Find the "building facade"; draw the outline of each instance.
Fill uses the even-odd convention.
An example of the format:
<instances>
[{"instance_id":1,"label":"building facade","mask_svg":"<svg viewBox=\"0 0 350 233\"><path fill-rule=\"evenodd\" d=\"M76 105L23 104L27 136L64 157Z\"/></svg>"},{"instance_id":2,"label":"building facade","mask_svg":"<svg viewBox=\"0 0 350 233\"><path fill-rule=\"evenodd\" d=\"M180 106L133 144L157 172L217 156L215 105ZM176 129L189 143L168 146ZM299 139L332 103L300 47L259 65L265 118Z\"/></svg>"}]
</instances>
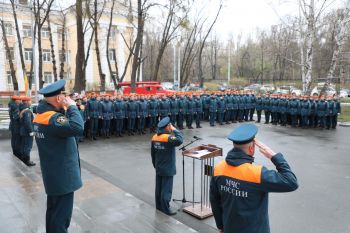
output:
<instances>
[{"instance_id":1,"label":"building facade","mask_svg":"<svg viewBox=\"0 0 350 233\"><path fill-rule=\"evenodd\" d=\"M107 35L110 23L111 6L111 2L107 0L107 3L98 5L98 12L101 16L98 22L98 37L102 70L106 77L106 90L114 90L114 87L111 75L116 75L116 67L120 76L124 73L126 61L129 55L130 48L136 31L130 19L130 8L122 3L126 1L118 2L114 8L109 43L109 48L107 51ZM54 6L49 15L51 32L57 72L57 79L60 79L61 67L63 65L63 72L61 76L68 81L66 89L72 90L74 86L75 72L76 67L75 62L77 50L77 31L75 7L74 5L63 10L59 10ZM24 73L22 68L14 18L11 5L10 3L0 3L0 17L4 24L7 39L11 53L11 58L7 56L4 40L4 35L0 29L0 36L2 39L0 42L0 74L3 78L0 79L0 92L9 92L13 91L13 85L9 63L9 59L12 59L16 73L16 77L19 85L19 91L24 91L25 87L24 82ZM33 65L33 76L31 90L35 91L39 89L39 57L37 36L33 37L34 22L35 17L32 8L28 2L24 0L19 0L16 5L16 10L19 30L22 43L25 66L27 77L29 78L31 65ZM100 81L97 62L96 50L92 27L85 15L84 23L85 55L87 57L87 51L90 45L89 56L87 60L86 75L86 90L91 90L98 91L100 87ZM43 26L41 31L42 53L42 71L44 86L55 81L54 71L53 60L50 38L50 32L47 20ZM129 81L131 73L131 64L126 67L126 72L124 81ZM107 57L109 55L112 73L108 67ZM93 10L93 4L90 9ZM63 29L65 33L63 37Z\"/></svg>"}]
</instances>

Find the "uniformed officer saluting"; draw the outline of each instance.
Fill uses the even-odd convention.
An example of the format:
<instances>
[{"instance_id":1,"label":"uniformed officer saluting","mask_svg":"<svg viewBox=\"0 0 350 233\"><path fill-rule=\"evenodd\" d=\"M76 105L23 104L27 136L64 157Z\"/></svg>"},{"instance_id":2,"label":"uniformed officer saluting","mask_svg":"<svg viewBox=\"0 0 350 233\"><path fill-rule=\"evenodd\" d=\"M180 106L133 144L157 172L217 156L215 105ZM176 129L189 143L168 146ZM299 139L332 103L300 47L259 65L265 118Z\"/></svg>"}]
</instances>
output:
<instances>
[{"instance_id":1,"label":"uniformed officer saluting","mask_svg":"<svg viewBox=\"0 0 350 233\"><path fill-rule=\"evenodd\" d=\"M173 186L173 177L176 173L176 168L175 147L181 145L183 142L183 134L172 125L169 117L164 117L158 124L157 134L154 135L152 139L151 148L152 163L156 171L156 181L155 196L156 208L161 211L168 215L173 215L177 212L171 209L169 204L171 199Z\"/></svg>"},{"instance_id":2,"label":"uniformed officer saluting","mask_svg":"<svg viewBox=\"0 0 350 233\"><path fill-rule=\"evenodd\" d=\"M210 188L210 200L217 227L221 232L230 233L240 232L249 233L266 233L270 232L269 226L268 207L268 192L288 192L296 190L298 187L297 179L287 162L281 153L275 153L271 149L255 139L257 128L254 124L243 124L232 132L227 138L233 142L234 148L228 153L225 161L221 161L215 168ZM267 169L259 165L253 165L255 149L255 145L257 145L261 153L273 162L276 167L277 171Z\"/></svg>"},{"instance_id":3,"label":"uniformed officer saluting","mask_svg":"<svg viewBox=\"0 0 350 233\"><path fill-rule=\"evenodd\" d=\"M37 108L37 114L34 119L34 129L40 160L43 181L47 195L46 228L46 233L66 233L69 226L72 214L74 194L74 191L78 190L82 186L79 155L75 136L82 136L84 129L84 123L80 113L74 101L68 96L64 95L65 80L60 80L38 91L46 98L40 102ZM63 113L66 106L66 114Z\"/></svg>"}]
</instances>

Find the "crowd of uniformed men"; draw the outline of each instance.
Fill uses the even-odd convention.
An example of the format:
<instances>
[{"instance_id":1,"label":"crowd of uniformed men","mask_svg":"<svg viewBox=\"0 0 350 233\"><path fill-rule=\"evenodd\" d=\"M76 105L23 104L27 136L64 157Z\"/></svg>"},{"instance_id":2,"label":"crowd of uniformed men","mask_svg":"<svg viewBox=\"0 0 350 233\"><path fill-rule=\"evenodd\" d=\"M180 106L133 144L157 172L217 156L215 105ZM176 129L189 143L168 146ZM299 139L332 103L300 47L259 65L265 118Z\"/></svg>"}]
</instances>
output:
<instances>
[{"instance_id":1,"label":"crowd of uniformed men","mask_svg":"<svg viewBox=\"0 0 350 233\"><path fill-rule=\"evenodd\" d=\"M262 113L264 113L265 119L264 123L276 125L307 128L335 129L337 125L337 115L341 112L340 101L335 97L316 97L272 94L260 95L256 96L250 92L229 91L225 92L183 93L179 92L172 95L119 95L113 96L108 94L104 95L99 95L92 93L87 96L74 95L78 107L85 122L84 137L95 140L99 137L109 138L112 134L120 138L124 135L145 134L147 128L150 133L154 133L158 122L165 117L169 116L173 125L180 129L197 127L201 128L201 121L209 121L211 126L247 121L253 121L254 113L257 117L256 122L260 124ZM35 165L30 160L30 152L33 142L33 128L32 124L33 114L30 108L32 100L28 97L13 96L9 104L10 128L12 135L12 141L13 153L25 163L30 166ZM83 136L78 140L83 142Z\"/></svg>"},{"instance_id":2,"label":"crowd of uniformed men","mask_svg":"<svg viewBox=\"0 0 350 233\"><path fill-rule=\"evenodd\" d=\"M337 122L337 117L341 110L340 103L336 97L316 97L272 94L260 95L256 96L250 92L226 91L228 92L196 93L178 93L170 95L129 95L125 96L119 95L114 96L110 95L98 95L92 93L87 97L76 96L76 100L85 121L85 136L90 138L96 140L98 136L107 137L114 135L121 138L125 132L129 135L140 134L145 134L147 128L151 133L155 132L157 123L166 116L169 116L172 124L183 130L185 126L189 129L193 129L193 126L201 128L201 121L209 121L211 126L227 124L246 121L253 121L254 113L258 116L256 120L260 124L262 112L264 112L266 124L280 125L284 126L289 125L293 127L312 128L318 127L322 129L327 129L336 128Z\"/></svg>"}]
</instances>

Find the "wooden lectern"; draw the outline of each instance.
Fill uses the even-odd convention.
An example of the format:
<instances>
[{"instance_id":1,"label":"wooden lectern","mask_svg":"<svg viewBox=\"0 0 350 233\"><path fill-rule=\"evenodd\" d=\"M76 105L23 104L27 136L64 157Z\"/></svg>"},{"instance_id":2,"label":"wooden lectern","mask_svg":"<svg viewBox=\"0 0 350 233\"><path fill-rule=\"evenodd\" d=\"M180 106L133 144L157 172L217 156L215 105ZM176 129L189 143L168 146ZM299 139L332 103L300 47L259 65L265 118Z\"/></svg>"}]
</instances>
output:
<instances>
[{"instance_id":1,"label":"wooden lectern","mask_svg":"<svg viewBox=\"0 0 350 233\"><path fill-rule=\"evenodd\" d=\"M193 159L193 180L192 205L184 208L183 211L200 219L203 219L213 215L212 212L210 203L209 198L210 178L209 177L213 176L214 168L214 157L222 156L222 149L214 145L209 144L207 145L203 145L199 146L183 151L182 155ZM201 185L200 200L199 204L195 204L194 198L195 180L195 160L200 160L201 164Z\"/></svg>"}]
</instances>

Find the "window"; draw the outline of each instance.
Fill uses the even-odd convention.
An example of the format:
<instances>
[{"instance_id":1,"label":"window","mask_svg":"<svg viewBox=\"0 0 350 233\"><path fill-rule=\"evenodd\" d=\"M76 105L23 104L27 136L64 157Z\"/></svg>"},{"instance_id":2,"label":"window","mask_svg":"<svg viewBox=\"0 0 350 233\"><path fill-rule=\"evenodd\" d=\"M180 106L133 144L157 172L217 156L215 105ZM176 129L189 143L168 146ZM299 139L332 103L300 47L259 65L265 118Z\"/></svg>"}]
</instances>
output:
<instances>
[{"instance_id":1,"label":"window","mask_svg":"<svg viewBox=\"0 0 350 233\"><path fill-rule=\"evenodd\" d=\"M12 76L10 71L7 71L7 83L8 85L12 85L13 84L12 81Z\"/></svg>"},{"instance_id":2,"label":"window","mask_svg":"<svg viewBox=\"0 0 350 233\"><path fill-rule=\"evenodd\" d=\"M48 84L53 83L53 78L51 73L49 72L44 72L44 80L45 84Z\"/></svg>"},{"instance_id":3,"label":"window","mask_svg":"<svg viewBox=\"0 0 350 233\"><path fill-rule=\"evenodd\" d=\"M30 62L32 61L32 49L30 48L25 48L24 51L24 57L25 61Z\"/></svg>"},{"instance_id":4,"label":"window","mask_svg":"<svg viewBox=\"0 0 350 233\"><path fill-rule=\"evenodd\" d=\"M63 75L63 79L68 80L72 79L71 78L71 76L69 72L64 72Z\"/></svg>"},{"instance_id":5,"label":"window","mask_svg":"<svg viewBox=\"0 0 350 233\"><path fill-rule=\"evenodd\" d=\"M62 40L62 36L63 28L62 27L57 29L58 39L61 40ZM68 36L68 32L66 29L64 32L64 40L67 40Z\"/></svg>"},{"instance_id":6,"label":"window","mask_svg":"<svg viewBox=\"0 0 350 233\"><path fill-rule=\"evenodd\" d=\"M23 37L32 37L32 27L29 25L23 25Z\"/></svg>"},{"instance_id":7,"label":"window","mask_svg":"<svg viewBox=\"0 0 350 233\"><path fill-rule=\"evenodd\" d=\"M13 35L13 26L11 22L4 22L5 31L7 35Z\"/></svg>"},{"instance_id":8,"label":"window","mask_svg":"<svg viewBox=\"0 0 350 233\"><path fill-rule=\"evenodd\" d=\"M108 54L110 61L115 61L115 56L116 58L115 53L116 52L115 49L109 49L109 54Z\"/></svg>"},{"instance_id":9,"label":"window","mask_svg":"<svg viewBox=\"0 0 350 233\"><path fill-rule=\"evenodd\" d=\"M118 32L118 30L117 26L112 26L111 29L111 33L110 31L111 35L109 36L113 37L117 37L116 36Z\"/></svg>"},{"instance_id":10,"label":"window","mask_svg":"<svg viewBox=\"0 0 350 233\"><path fill-rule=\"evenodd\" d=\"M28 5L28 0L19 0L19 4L24 5Z\"/></svg>"},{"instance_id":11,"label":"window","mask_svg":"<svg viewBox=\"0 0 350 233\"><path fill-rule=\"evenodd\" d=\"M47 27L43 27L41 30L41 34L42 38L49 38L49 31Z\"/></svg>"},{"instance_id":12,"label":"window","mask_svg":"<svg viewBox=\"0 0 350 233\"><path fill-rule=\"evenodd\" d=\"M10 59L8 56L7 50L6 52L5 50L6 56L7 61L11 60L9 59L13 60L14 60L14 48L12 47L9 48L10 52Z\"/></svg>"},{"instance_id":13,"label":"window","mask_svg":"<svg viewBox=\"0 0 350 233\"><path fill-rule=\"evenodd\" d=\"M59 52L59 61L61 62L63 61L65 63L69 63L69 51L65 51L64 55L61 49Z\"/></svg>"},{"instance_id":14,"label":"window","mask_svg":"<svg viewBox=\"0 0 350 233\"><path fill-rule=\"evenodd\" d=\"M51 51L47 49L43 49L42 56L43 54L43 61L46 62L50 62L51 60Z\"/></svg>"}]
</instances>

